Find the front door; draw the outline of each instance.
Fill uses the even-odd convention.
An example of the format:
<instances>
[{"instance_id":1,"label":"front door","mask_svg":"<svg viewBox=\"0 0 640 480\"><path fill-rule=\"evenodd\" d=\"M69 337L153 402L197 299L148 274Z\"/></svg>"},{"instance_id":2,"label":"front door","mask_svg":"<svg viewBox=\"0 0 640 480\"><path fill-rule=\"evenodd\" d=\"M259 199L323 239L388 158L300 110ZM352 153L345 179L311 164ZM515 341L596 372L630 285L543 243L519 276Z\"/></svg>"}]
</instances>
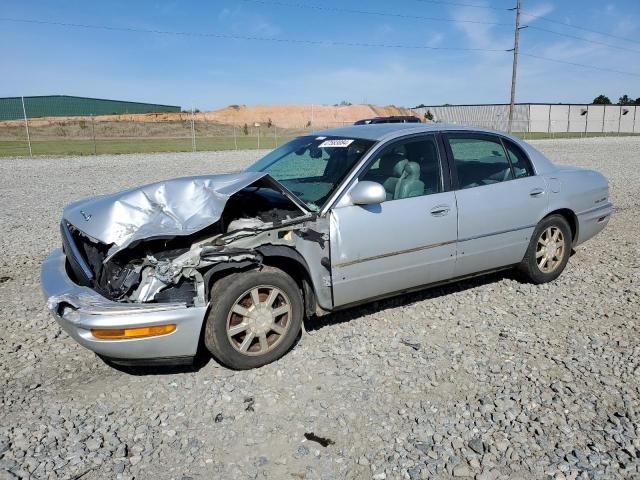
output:
<instances>
[{"instance_id":1,"label":"front door","mask_svg":"<svg viewBox=\"0 0 640 480\"><path fill-rule=\"evenodd\" d=\"M458 248L456 264L456 277L519 263L524 256L535 226L545 214L548 203L548 195L545 178L536 175L526 154L514 143L495 135L463 133L453 133L446 136L446 144L453 162L454 175L457 179L456 197L458 208Z\"/></svg>"},{"instance_id":2,"label":"front door","mask_svg":"<svg viewBox=\"0 0 640 480\"><path fill-rule=\"evenodd\" d=\"M443 165L435 135L425 135L396 141L374 156L359 180L377 181L387 190L387 200L381 204L360 206L351 204L331 210L331 263L334 305L341 306L405 290L450 278L454 273L457 231L457 211L454 191L445 191L443 180Z\"/></svg>"}]
</instances>

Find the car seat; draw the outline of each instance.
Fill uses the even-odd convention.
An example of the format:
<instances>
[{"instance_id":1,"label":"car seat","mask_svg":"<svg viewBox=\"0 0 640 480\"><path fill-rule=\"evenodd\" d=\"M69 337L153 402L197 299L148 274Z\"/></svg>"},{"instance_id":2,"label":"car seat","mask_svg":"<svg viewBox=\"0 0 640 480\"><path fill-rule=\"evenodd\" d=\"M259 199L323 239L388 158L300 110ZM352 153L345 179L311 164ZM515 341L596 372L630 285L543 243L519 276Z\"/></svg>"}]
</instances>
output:
<instances>
[{"instance_id":1,"label":"car seat","mask_svg":"<svg viewBox=\"0 0 640 480\"><path fill-rule=\"evenodd\" d=\"M439 160L435 142L432 140L421 140L416 142L412 142L405 145L409 160L413 162L417 162L420 168L420 180L424 182L425 188L424 193L437 193L440 189L440 173Z\"/></svg>"},{"instance_id":2,"label":"car seat","mask_svg":"<svg viewBox=\"0 0 640 480\"><path fill-rule=\"evenodd\" d=\"M380 173L386 177L383 183L383 185L387 193L387 200L393 200L395 197L396 186L401 177L404 166L409 161L404 156L396 153L391 153L381 157L379 169Z\"/></svg>"},{"instance_id":3,"label":"car seat","mask_svg":"<svg viewBox=\"0 0 640 480\"><path fill-rule=\"evenodd\" d=\"M416 162L407 161L405 162L400 162L396 165L394 173L399 173L400 178L398 180L395 187L394 195L393 199L401 199L424 195L425 188L424 183L420 179L420 165Z\"/></svg>"}]
</instances>

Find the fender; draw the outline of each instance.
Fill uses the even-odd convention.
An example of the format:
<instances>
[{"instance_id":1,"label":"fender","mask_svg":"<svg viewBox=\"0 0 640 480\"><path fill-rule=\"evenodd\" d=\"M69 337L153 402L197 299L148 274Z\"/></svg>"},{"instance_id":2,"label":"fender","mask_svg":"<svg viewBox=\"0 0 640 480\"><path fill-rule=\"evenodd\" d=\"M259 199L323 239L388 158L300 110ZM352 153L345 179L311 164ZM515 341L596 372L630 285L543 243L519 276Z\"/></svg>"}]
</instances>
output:
<instances>
[{"instance_id":1,"label":"fender","mask_svg":"<svg viewBox=\"0 0 640 480\"><path fill-rule=\"evenodd\" d=\"M308 316L322 314L331 309L330 305L324 306L318 301L318 288L324 288L314 283L309 266L303 256L292 247L277 245L265 245L254 249L263 257L261 262L244 261L238 262L217 264L208 269L203 276L206 287L207 302L212 301L208 296L212 284L216 281L229 274L258 268L262 265L266 264L281 268L291 274L300 285L303 290L305 303L305 311ZM297 271L291 272L292 267Z\"/></svg>"},{"instance_id":2,"label":"fender","mask_svg":"<svg viewBox=\"0 0 640 480\"><path fill-rule=\"evenodd\" d=\"M331 310L331 305L323 305L322 299L327 293L331 296L331 288L318 285L314 280L307 262L303 256L293 248L287 246L275 245L264 245L255 249L264 256L264 263L283 268L285 271L290 270L292 266L298 270L298 274L296 280L300 283L304 293L305 309L308 316L322 314L322 310Z\"/></svg>"}]
</instances>

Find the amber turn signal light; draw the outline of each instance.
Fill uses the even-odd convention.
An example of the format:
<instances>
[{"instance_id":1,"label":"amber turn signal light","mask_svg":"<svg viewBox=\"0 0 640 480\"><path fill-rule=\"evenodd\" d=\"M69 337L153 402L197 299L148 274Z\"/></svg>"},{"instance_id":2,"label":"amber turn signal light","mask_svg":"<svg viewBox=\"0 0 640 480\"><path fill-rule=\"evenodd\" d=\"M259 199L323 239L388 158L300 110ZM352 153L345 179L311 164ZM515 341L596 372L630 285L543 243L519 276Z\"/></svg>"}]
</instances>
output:
<instances>
[{"instance_id":1,"label":"amber turn signal light","mask_svg":"<svg viewBox=\"0 0 640 480\"><path fill-rule=\"evenodd\" d=\"M91 332L94 337L104 340L113 340L130 339L157 336L172 333L176 328L176 324L168 324L166 325L134 328L116 329L91 329Z\"/></svg>"}]
</instances>

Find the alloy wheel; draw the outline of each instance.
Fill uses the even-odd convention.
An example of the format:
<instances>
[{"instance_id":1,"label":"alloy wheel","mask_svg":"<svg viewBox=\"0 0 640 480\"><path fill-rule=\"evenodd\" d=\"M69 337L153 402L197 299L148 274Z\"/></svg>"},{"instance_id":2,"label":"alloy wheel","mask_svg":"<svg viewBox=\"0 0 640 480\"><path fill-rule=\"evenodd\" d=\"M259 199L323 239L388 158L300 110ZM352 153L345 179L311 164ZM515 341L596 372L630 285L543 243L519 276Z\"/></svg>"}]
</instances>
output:
<instances>
[{"instance_id":1,"label":"alloy wheel","mask_svg":"<svg viewBox=\"0 0 640 480\"><path fill-rule=\"evenodd\" d=\"M274 349L284 337L290 325L291 311L291 302L283 291L273 286L261 285L252 288L243 293L235 302L228 315L226 327L227 336L233 348L244 355L255 356L262 355Z\"/></svg>"},{"instance_id":2,"label":"alloy wheel","mask_svg":"<svg viewBox=\"0 0 640 480\"><path fill-rule=\"evenodd\" d=\"M543 231L538 238L536 250L536 262L540 270L544 273L552 273L562 262L565 251L565 246L564 237L561 229L555 226L550 226Z\"/></svg>"}]
</instances>

